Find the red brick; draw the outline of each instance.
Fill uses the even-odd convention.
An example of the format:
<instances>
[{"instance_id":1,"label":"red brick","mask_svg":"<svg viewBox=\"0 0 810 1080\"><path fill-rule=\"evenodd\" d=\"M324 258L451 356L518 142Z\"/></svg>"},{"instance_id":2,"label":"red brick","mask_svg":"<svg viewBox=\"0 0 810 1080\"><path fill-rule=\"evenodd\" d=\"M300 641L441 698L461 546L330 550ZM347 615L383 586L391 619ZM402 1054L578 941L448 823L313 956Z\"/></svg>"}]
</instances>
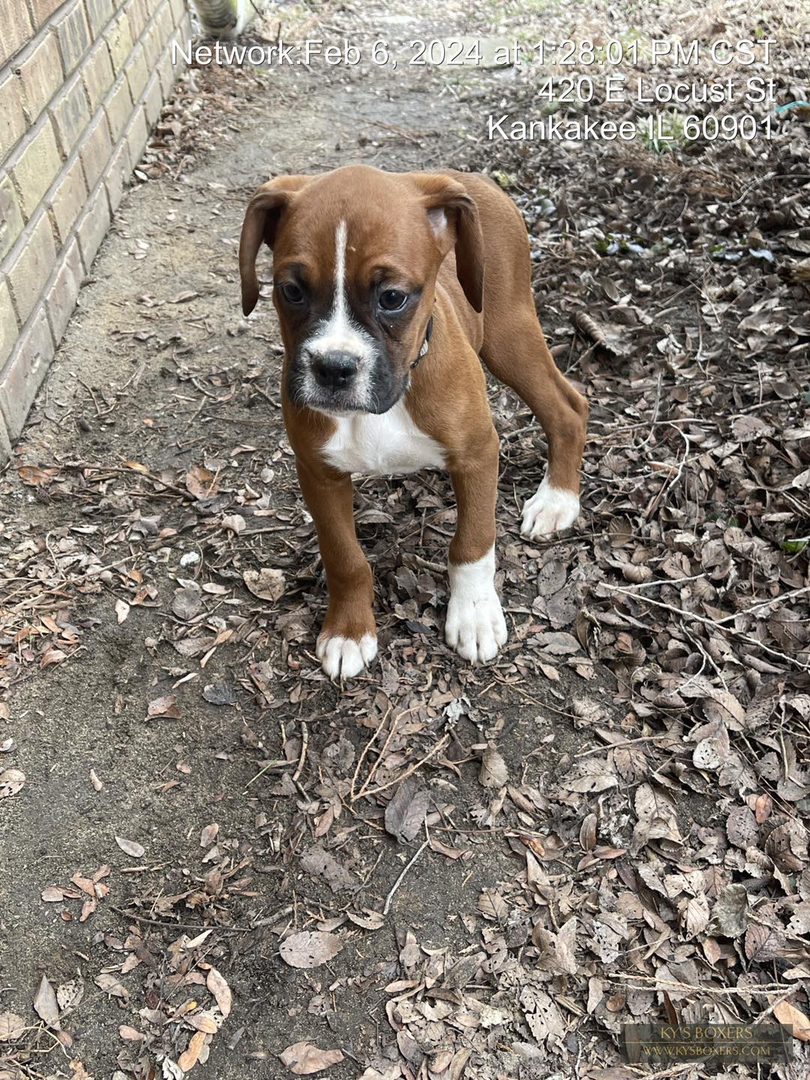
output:
<instances>
[{"instance_id":1,"label":"red brick","mask_svg":"<svg viewBox=\"0 0 810 1080\"><path fill-rule=\"evenodd\" d=\"M132 174L132 166L130 161L128 145L124 139L118 148L113 157L105 177L105 185L107 189L111 209L114 214L122 200L125 188Z\"/></svg>"},{"instance_id":2,"label":"red brick","mask_svg":"<svg viewBox=\"0 0 810 1080\"><path fill-rule=\"evenodd\" d=\"M31 20L25 3L21 0L4 0L2 16L2 34L0 34L0 67L4 66L9 59L31 38L33 31Z\"/></svg>"},{"instance_id":3,"label":"red brick","mask_svg":"<svg viewBox=\"0 0 810 1080\"><path fill-rule=\"evenodd\" d=\"M25 107L29 124L33 124L62 84L63 77L57 40L53 35L47 34L40 43L20 65L19 74L24 96Z\"/></svg>"},{"instance_id":4,"label":"red brick","mask_svg":"<svg viewBox=\"0 0 810 1080\"><path fill-rule=\"evenodd\" d=\"M2 370L4 363L10 354L18 336L18 324L11 298L8 285L4 278L0 278L0 370Z\"/></svg>"},{"instance_id":5,"label":"red brick","mask_svg":"<svg viewBox=\"0 0 810 1080\"><path fill-rule=\"evenodd\" d=\"M55 343L59 344L74 308L84 275L84 271L77 241L73 239L67 248L56 276L45 296L45 302L52 333Z\"/></svg>"},{"instance_id":6,"label":"red brick","mask_svg":"<svg viewBox=\"0 0 810 1080\"><path fill-rule=\"evenodd\" d=\"M54 353L54 345L44 307L40 307L28 327L23 332L0 378L0 411L4 416L9 436L12 442L19 438L27 415L48 369Z\"/></svg>"},{"instance_id":7,"label":"red brick","mask_svg":"<svg viewBox=\"0 0 810 1080\"><path fill-rule=\"evenodd\" d=\"M66 242L72 228L82 211L88 196L81 159L77 156L59 178L50 201L50 210L56 233L62 245Z\"/></svg>"},{"instance_id":8,"label":"red brick","mask_svg":"<svg viewBox=\"0 0 810 1080\"><path fill-rule=\"evenodd\" d=\"M0 160L5 159L9 153L26 131L26 122L23 107L23 97L21 84L17 76L10 74L4 81L0 82Z\"/></svg>"},{"instance_id":9,"label":"red brick","mask_svg":"<svg viewBox=\"0 0 810 1080\"><path fill-rule=\"evenodd\" d=\"M107 165L111 151L111 141L106 116L100 115L88 131L81 146L79 153L84 169L88 190L92 191Z\"/></svg>"},{"instance_id":10,"label":"red brick","mask_svg":"<svg viewBox=\"0 0 810 1080\"><path fill-rule=\"evenodd\" d=\"M87 209L77 228L77 234L85 272L89 272L94 259L110 225L111 219L106 189L101 185L91 199Z\"/></svg>"},{"instance_id":11,"label":"red brick","mask_svg":"<svg viewBox=\"0 0 810 1080\"><path fill-rule=\"evenodd\" d=\"M72 81L60 94L50 109L62 153L65 158L70 155L90 121L90 114L82 81L77 73Z\"/></svg>"},{"instance_id":12,"label":"red brick","mask_svg":"<svg viewBox=\"0 0 810 1080\"><path fill-rule=\"evenodd\" d=\"M42 211L20 240L15 251L14 259L7 272L7 276L18 317L24 323L35 306L50 275L56 259L56 247L49 218L46 212Z\"/></svg>"}]
</instances>

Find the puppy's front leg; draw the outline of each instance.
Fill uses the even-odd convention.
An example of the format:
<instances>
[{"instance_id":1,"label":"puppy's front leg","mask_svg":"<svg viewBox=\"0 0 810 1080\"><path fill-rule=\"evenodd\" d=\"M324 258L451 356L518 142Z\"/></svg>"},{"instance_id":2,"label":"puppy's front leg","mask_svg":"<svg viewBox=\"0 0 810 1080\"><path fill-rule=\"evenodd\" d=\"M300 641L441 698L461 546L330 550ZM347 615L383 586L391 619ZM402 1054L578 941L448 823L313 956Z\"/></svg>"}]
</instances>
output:
<instances>
[{"instance_id":1,"label":"puppy's front leg","mask_svg":"<svg viewBox=\"0 0 810 1080\"><path fill-rule=\"evenodd\" d=\"M457 501L457 528L450 546L448 571L450 594L445 631L446 642L465 659L473 662L491 660L507 639L506 623L494 583L495 565L495 513L498 471L498 439L493 427L484 445L460 461L451 464L451 478Z\"/></svg>"},{"instance_id":2,"label":"puppy's front leg","mask_svg":"<svg viewBox=\"0 0 810 1080\"><path fill-rule=\"evenodd\" d=\"M371 569L356 538L353 509L353 488L350 476L313 469L297 458L297 466L301 490L316 527L322 559L325 567L329 597L328 609L317 644L317 654L329 678L356 676L375 656L377 651L376 625L372 609L373 587Z\"/></svg>"}]
</instances>

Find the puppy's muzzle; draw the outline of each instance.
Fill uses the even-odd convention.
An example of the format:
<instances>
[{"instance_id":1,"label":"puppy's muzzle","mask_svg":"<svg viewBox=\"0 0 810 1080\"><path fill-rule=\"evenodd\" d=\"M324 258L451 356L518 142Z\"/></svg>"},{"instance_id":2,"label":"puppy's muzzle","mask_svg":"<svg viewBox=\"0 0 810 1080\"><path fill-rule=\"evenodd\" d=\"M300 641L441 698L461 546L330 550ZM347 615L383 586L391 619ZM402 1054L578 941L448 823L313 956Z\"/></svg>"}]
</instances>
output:
<instances>
[{"instance_id":1,"label":"puppy's muzzle","mask_svg":"<svg viewBox=\"0 0 810 1080\"><path fill-rule=\"evenodd\" d=\"M344 351L331 351L324 354L309 354L310 365L315 381L320 388L334 393L339 392L344 392L350 389L356 378L359 366L359 360L355 355Z\"/></svg>"}]
</instances>

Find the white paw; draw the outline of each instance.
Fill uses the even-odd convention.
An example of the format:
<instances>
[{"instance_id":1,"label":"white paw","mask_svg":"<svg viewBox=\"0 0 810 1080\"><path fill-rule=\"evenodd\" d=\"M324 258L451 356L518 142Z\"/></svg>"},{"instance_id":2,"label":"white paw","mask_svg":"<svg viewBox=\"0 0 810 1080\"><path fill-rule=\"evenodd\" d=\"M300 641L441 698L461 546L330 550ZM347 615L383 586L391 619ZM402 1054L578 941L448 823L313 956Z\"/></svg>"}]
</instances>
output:
<instances>
[{"instance_id":1,"label":"white paw","mask_svg":"<svg viewBox=\"0 0 810 1080\"><path fill-rule=\"evenodd\" d=\"M555 488L544 478L535 494L523 506L521 533L525 538L535 540L568 529L575 523L580 511L580 499L575 493L567 489Z\"/></svg>"},{"instance_id":2,"label":"white paw","mask_svg":"<svg viewBox=\"0 0 810 1080\"><path fill-rule=\"evenodd\" d=\"M472 563L450 565L448 571L451 591L445 627L445 637L448 645L456 651L465 659L472 662L492 660L507 639L507 628L500 601L494 588L494 547L482 558Z\"/></svg>"},{"instance_id":3,"label":"white paw","mask_svg":"<svg viewBox=\"0 0 810 1080\"><path fill-rule=\"evenodd\" d=\"M349 678L356 676L373 660L377 653L377 637L372 634L364 634L359 640L340 636L328 637L321 635L317 643L316 652L326 674L332 679L340 677Z\"/></svg>"}]
</instances>

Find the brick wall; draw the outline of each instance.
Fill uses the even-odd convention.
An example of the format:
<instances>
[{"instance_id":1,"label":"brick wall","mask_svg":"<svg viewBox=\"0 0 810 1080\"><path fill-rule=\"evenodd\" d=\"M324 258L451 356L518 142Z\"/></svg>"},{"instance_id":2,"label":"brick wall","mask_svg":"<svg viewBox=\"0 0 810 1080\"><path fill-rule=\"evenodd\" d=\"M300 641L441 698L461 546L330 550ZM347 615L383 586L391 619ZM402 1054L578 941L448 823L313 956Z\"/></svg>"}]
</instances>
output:
<instances>
[{"instance_id":1,"label":"brick wall","mask_svg":"<svg viewBox=\"0 0 810 1080\"><path fill-rule=\"evenodd\" d=\"M143 152L147 138L179 70L172 67L172 42L186 42L192 31L185 0L0 0L0 464L8 457L74 307L83 277L87 274L122 197L123 188Z\"/></svg>"}]
</instances>

